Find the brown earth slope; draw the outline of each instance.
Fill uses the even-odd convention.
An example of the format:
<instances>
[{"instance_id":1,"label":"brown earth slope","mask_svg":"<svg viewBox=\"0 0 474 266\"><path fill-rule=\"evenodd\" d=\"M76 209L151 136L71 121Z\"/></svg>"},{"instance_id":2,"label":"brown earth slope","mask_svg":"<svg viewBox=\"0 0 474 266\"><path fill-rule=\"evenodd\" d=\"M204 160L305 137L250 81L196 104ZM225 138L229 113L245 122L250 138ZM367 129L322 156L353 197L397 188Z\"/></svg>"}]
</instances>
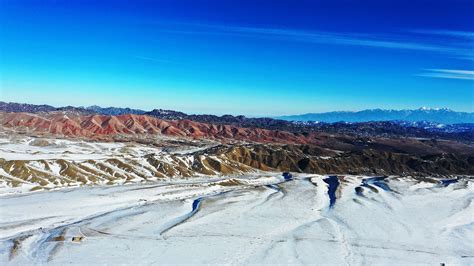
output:
<instances>
[{"instance_id":1,"label":"brown earth slope","mask_svg":"<svg viewBox=\"0 0 474 266\"><path fill-rule=\"evenodd\" d=\"M267 142L294 143L307 143L308 137L301 135L283 131L252 128L244 128L227 125L216 125L196 122L188 120L163 120L149 116L143 115L135 115L131 114L127 115L110 116L104 115L82 115L71 113L64 113L60 112L36 114L26 113L10 113L0 112L0 122L3 127L13 129L19 132L26 132L38 134L48 134L65 136L70 137L103 138L119 134L159 134L172 136L199 138L227 139L248 141Z\"/></svg>"}]
</instances>

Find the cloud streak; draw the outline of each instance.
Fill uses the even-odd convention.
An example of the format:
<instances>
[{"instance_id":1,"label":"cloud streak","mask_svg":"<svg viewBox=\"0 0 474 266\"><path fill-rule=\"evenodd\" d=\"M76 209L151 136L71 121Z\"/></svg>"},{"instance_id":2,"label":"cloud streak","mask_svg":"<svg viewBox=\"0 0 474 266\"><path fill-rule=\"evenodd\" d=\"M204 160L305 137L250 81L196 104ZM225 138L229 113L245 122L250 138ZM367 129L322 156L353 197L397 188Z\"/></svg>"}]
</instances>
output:
<instances>
[{"instance_id":1,"label":"cloud streak","mask_svg":"<svg viewBox=\"0 0 474 266\"><path fill-rule=\"evenodd\" d=\"M469 60L474 57L474 53L472 47L472 42L474 39L474 32L454 31L441 30L437 31L418 31L406 32L402 35L363 34L320 31L313 31L279 28L251 27L214 25L191 23L180 23L179 25L188 27L185 30L181 29L167 30L167 32L186 34L227 35L245 37L271 39L286 41L341 45L382 48L388 49L411 50L424 51L444 54L460 58ZM409 41L415 39L422 39L427 35L432 36L437 36L436 41L425 42L419 41Z\"/></svg>"},{"instance_id":2,"label":"cloud streak","mask_svg":"<svg viewBox=\"0 0 474 266\"><path fill-rule=\"evenodd\" d=\"M137 59L147 61L158 63L172 64L176 64L178 63L170 60L162 59L161 59L145 56L133 56L134 59Z\"/></svg>"},{"instance_id":3,"label":"cloud streak","mask_svg":"<svg viewBox=\"0 0 474 266\"><path fill-rule=\"evenodd\" d=\"M460 39L467 39L473 41L474 41L474 32L464 31L443 30L442 30L418 30L412 32L417 33L429 35L435 35L449 37L454 37Z\"/></svg>"},{"instance_id":4,"label":"cloud streak","mask_svg":"<svg viewBox=\"0 0 474 266\"><path fill-rule=\"evenodd\" d=\"M469 80L474 80L474 71L472 70L467 70L445 69L427 69L426 68L425 73L418 74L418 76L436 78L454 79Z\"/></svg>"},{"instance_id":5,"label":"cloud streak","mask_svg":"<svg viewBox=\"0 0 474 266\"><path fill-rule=\"evenodd\" d=\"M367 47L386 49L426 52L463 60L474 61L474 32L449 30L411 30L400 32L400 34L377 34L337 32L292 29L288 28L252 27L193 23L173 23L173 28L164 27L159 31L163 32L179 34L204 35L231 36L249 38L308 43L335 45ZM424 72L416 75L424 77L437 78L470 80L474 80L474 71L468 70L444 69L424 69ZM154 22L163 26L170 25L167 23Z\"/></svg>"}]
</instances>

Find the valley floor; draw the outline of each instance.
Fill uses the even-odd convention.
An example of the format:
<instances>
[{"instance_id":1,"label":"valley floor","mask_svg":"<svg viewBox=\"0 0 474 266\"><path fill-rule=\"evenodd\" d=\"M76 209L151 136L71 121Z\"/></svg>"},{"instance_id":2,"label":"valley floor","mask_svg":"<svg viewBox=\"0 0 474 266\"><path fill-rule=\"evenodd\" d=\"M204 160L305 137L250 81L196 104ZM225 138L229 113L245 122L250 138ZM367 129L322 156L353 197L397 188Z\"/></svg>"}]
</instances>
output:
<instances>
[{"instance_id":1,"label":"valley floor","mask_svg":"<svg viewBox=\"0 0 474 266\"><path fill-rule=\"evenodd\" d=\"M0 196L0 264L48 263L53 264L161 264L165 263L212 264L246 264L250 263L289 264L429 264L474 264L474 181L467 178L442 182L430 179L416 179L408 177L370 178L359 176L346 176L332 177L300 174L289 180L277 173L227 179L223 178L210 181L203 178L176 182L159 182L151 185L135 184L115 186L82 187L30 193L7 194Z\"/></svg>"}]
</instances>

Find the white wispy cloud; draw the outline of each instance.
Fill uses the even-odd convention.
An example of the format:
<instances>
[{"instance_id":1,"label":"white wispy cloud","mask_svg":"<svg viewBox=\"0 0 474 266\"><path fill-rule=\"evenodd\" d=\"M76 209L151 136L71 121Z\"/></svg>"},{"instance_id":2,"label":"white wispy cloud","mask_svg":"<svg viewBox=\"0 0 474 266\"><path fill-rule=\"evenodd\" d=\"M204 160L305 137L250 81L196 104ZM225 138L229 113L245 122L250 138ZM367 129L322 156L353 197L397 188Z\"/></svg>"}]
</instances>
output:
<instances>
[{"instance_id":1,"label":"white wispy cloud","mask_svg":"<svg viewBox=\"0 0 474 266\"><path fill-rule=\"evenodd\" d=\"M459 39L463 39L474 40L474 32L466 31L445 30L444 30L415 30L414 33L417 33L431 35L437 35L441 36L454 37Z\"/></svg>"},{"instance_id":2,"label":"white wispy cloud","mask_svg":"<svg viewBox=\"0 0 474 266\"><path fill-rule=\"evenodd\" d=\"M152 57L144 56L132 56L133 58L141 60L149 61L159 63L176 64L176 62L169 60L156 58Z\"/></svg>"},{"instance_id":3,"label":"white wispy cloud","mask_svg":"<svg viewBox=\"0 0 474 266\"><path fill-rule=\"evenodd\" d=\"M418 74L418 76L437 78L457 79L468 80L474 80L474 72L473 70L469 70L447 69L425 69L425 73Z\"/></svg>"},{"instance_id":4,"label":"white wispy cloud","mask_svg":"<svg viewBox=\"0 0 474 266\"><path fill-rule=\"evenodd\" d=\"M474 32L450 30L412 30L402 31L397 34L376 34L320 31L314 30L303 30L287 28L263 27L253 27L226 25L218 25L195 23L185 23L179 22L173 24L173 28L165 27L160 27L161 32L173 33L178 34L235 36L250 38L259 38L286 41L326 44L331 45L341 45L379 48L430 52L453 58L465 60L474 61ZM424 69L424 72L416 75L425 77L455 79L474 80L474 71L468 70L444 69ZM168 23L157 22L153 24L159 24L163 26Z\"/></svg>"},{"instance_id":5,"label":"white wispy cloud","mask_svg":"<svg viewBox=\"0 0 474 266\"><path fill-rule=\"evenodd\" d=\"M257 38L275 39L277 40L329 44L359 46L383 48L390 49L413 50L425 51L446 54L459 58L468 59L473 57L472 40L474 33L472 32L442 30L436 31L414 31L402 33L397 35L391 34L366 34L320 31L312 31L282 28L231 26L202 24L196 23L179 23L175 25L186 27L179 29L165 30L169 32L188 34L228 35ZM414 38L414 34L418 37L428 34L433 35L438 35L438 40L434 42L411 41L417 39L424 39L422 38ZM459 41L460 37L464 38L465 42Z\"/></svg>"}]
</instances>

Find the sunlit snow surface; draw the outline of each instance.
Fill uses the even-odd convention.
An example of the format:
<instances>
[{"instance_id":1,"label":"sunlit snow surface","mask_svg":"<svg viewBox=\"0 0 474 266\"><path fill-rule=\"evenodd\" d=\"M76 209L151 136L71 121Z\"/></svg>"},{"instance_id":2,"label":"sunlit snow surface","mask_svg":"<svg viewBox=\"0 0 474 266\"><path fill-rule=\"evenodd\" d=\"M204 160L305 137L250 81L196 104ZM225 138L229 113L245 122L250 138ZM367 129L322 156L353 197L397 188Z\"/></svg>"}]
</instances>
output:
<instances>
[{"instance_id":1,"label":"sunlit snow surface","mask_svg":"<svg viewBox=\"0 0 474 266\"><path fill-rule=\"evenodd\" d=\"M441 263L473 265L474 261L474 195L473 180L463 179L447 184L430 180L418 180L408 177L362 180L367 177L338 176L339 182L332 208L329 201L327 177L300 175L289 181L276 174L210 182L203 179L173 183L68 189L0 196L0 264L48 263L55 264L161 264L166 263L223 264L274 263L283 264L428 264L437 265Z\"/></svg>"},{"instance_id":2,"label":"sunlit snow surface","mask_svg":"<svg viewBox=\"0 0 474 266\"><path fill-rule=\"evenodd\" d=\"M0 158L8 160L42 160L55 159L80 160L115 158L130 158L139 157L147 154L156 153L162 153L162 149L147 145L143 145L135 143L115 142L93 142L81 140L56 139L46 138L20 137L12 139L0 136ZM173 153L184 154L188 152L198 151L207 147L208 146L190 149L186 147Z\"/></svg>"}]
</instances>

